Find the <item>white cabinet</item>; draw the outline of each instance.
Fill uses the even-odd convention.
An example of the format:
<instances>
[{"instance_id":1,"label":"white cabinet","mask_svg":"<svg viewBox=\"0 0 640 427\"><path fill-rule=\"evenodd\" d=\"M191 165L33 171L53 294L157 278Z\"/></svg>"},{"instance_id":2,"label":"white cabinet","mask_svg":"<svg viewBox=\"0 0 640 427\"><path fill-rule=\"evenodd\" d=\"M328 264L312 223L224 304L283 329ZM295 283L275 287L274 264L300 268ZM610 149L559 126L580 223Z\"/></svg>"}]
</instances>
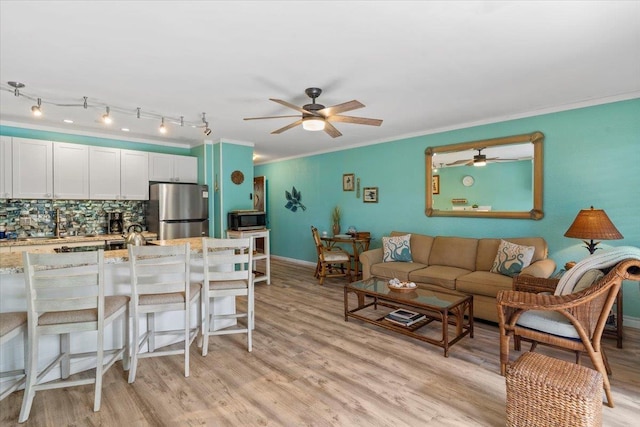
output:
<instances>
[{"instance_id":1,"label":"white cabinet","mask_svg":"<svg viewBox=\"0 0 640 427\"><path fill-rule=\"evenodd\" d=\"M12 191L12 137L0 136L0 199L12 198Z\"/></svg>"},{"instance_id":2,"label":"white cabinet","mask_svg":"<svg viewBox=\"0 0 640 427\"><path fill-rule=\"evenodd\" d=\"M90 147L89 153L90 199L111 200L148 200L148 153L104 147Z\"/></svg>"},{"instance_id":3,"label":"white cabinet","mask_svg":"<svg viewBox=\"0 0 640 427\"><path fill-rule=\"evenodd\" d=\"M53 143L50 141L19 138L14 137L12 147L12 161L13 197L17 198L34 199L53 198Z\"/></svg>"},{"instance_id":4,"label":"white cabinet","mask_svg":"<svg viewBox=\"0 0 640 427\"><path fill-rule=\"evenodd\" d=\"M89 147L84 145L57 142L53 144L53 178L54 198L59 199L89 199Z\"/></svg>"},{"instance_id":5,"label":"white cabinet","mask_svg":"<svg viewBox=\"0 0 640 427\"><path fill-rule=\"evenodd\" d=\"M149 153L149 181L168 182L197 183L197 158L195 157L156 153Z\"/></svg>"},{"instance_id":6,"label":"white cabinet","mask_svg":"<svg viewBox=\"0 0 640 427\"><path fill-rule=\"evenodd\" d=\"M129 150L121 150L121 171L120 180L121 198L128 200L149 200L148 153Z\"/></svg>"},{"instance_id":7,"label":"white cabinet","mask_svg":"<svg viewBox=\"0 0 640 427\"><path fill-rule=\"evenodd\" d=\"M92 146L89 150L89 161L90 181L89 185L90 195L90 199L107 200L116 200L120 198L120 164L121 150L114 148Z\"/></svg>"}]
</instances>

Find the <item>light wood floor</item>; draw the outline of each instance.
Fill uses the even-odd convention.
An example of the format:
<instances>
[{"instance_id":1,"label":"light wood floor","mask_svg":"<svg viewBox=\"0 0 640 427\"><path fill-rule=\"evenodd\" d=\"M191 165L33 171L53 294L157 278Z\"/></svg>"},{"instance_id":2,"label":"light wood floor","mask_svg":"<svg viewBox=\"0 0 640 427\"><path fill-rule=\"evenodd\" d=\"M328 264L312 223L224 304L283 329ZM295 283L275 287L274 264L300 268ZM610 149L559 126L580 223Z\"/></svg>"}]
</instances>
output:
<instances>
[{"instance_id":1,"label":"light wood floor","mask_svg":"<svg viewBox=\"0 0 640 427\"><path fill-rule=\"evenodd\" d=\"M505 424L505 380L499 375L497 326L477 321L474 339L467 337L451 348L449 358L443 358L442 349L351 319L348 323L343 320L343 279L328 279L321 288L313 277L313 268L274 260L272 285L258 284L256 290L256 325L252 353L246 352L246 337L242 335L212 337L208 357L201 357L196 346L192 346L191 377L183 378L180 356L144 359L139 364L136 382L129 386L119 362L105 376L101 412L92 412L93 386L37 392L27 426L176 426L181 425L238 426L500 426ZM640 331L627 328L623 350L616 349L611 340L605 343L614 374L611 379L616 408L603 407L604 426L628 426L637 422L640 411ZM17 391L0 403L0 425L16 424L23 392ZM571 361L573 354L540 347L538 351Z\"/></svg>"}]
</instances>

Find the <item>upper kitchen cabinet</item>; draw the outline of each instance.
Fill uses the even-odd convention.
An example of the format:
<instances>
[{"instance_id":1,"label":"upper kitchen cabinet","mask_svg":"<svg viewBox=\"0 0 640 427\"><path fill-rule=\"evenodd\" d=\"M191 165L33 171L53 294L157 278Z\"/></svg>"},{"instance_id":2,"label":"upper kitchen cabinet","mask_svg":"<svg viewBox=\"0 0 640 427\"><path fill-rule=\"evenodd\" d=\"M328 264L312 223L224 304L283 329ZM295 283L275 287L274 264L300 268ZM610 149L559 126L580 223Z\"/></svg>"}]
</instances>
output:
<instances>
[{"instance_id":1,"label":"upper kitchen cabinet","mask_svg":"<svg viewBox=\"0 0 640 427\"><path fill-rule=\"evenodd\" d=\"M121 172L120 179L121 195L123 199L130 200L149 200L149 172L148 168L149 162L149 153L122 149L121 152Z\"/></svg>"},{"instance_id":2,"label":"upper kitchen cabinet","mask_svg":"<svg viewBox=\"0 0 640 427\"><path fill-rule=\"evenodd\" d=\"M90 199L111 200L148 200L148 153L104 147L90 147L89 160L90 182L89 186L90 192Z\"/></svg>"},{"instance_id":3,"label":"upper kitchen cabinet","mask_svg":"<svg viewBox=\"0 0 640 427\"><path fill-rule=\"evenodd\" d=\"M53 198L53 144L51 141L27 139L14 137L12 147L12 161L13 198L38 199L49 198Z\"/></svg>"},{"instance_id":4,"label":"upper kitchen cabinet","mask_svg":"<svg viewBox=\"0 0 640 427\"><path fill-rule=\"evenodd\" d=\"M12 189L12 137L0 136L0 155L2 156L0 160L0 199L12 198Z\"/></svg>"},{"instance_id":5,"label":"upper kitchen cabinet","mask_svg":"<svg viewBox=\"0 0 640 427\"><path fill-rule=\"evenodd\" d=\"M197 183L197 157L155 153L149 153L149 181L168 182L193 183Z\"/></svg>"},{"instance_id":6,"label":"upper kitchen cabinet","mask_svg":"<svg viewBox=\"0 0 640 427\"><path fill-rule=\"evenodd\" d=\"M64 143L57 142L53 144L53 159L54 165L53 169L54 193L54 198L59 199L89 199L89 147L85 145Z\"/></svg>"}]
</instances>

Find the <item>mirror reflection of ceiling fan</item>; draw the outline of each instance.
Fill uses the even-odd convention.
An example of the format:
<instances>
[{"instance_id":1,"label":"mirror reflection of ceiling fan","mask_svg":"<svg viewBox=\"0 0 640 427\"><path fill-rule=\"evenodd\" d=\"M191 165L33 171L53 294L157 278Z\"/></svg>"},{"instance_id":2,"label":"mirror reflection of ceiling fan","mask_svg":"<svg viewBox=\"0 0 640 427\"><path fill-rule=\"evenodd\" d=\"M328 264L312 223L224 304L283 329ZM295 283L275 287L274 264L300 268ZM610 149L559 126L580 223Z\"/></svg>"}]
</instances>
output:
<instances>
[{"instance_id":1,"label":"mirror reflection of ceiling fan","mask_svg":"<svg viewBox=\"0 0 640 427\"><path fill-rule=\"evenodd\" d=\"M316 103L316 99L323 91L319 88L308 88L304 91L312 100L312 104L307 104L301 107L279 99L270 98L270 100L302 113L302 116L296 115L275 116L265 117L244 118L244 120L256 120L265 119L299 117L297 121L271 132L271 134L279 134L301 124L305 130L312 131L319 131L324 130L327 134L333 138L343 135L330 122L336 122L377 126L382 125L382 120L378 119L365 118L339 115L341 113L365 107L363 104L358 101L354 100L329 107Z\"/></svg>"},{"instance_id":2,"label":"mirror reflection of ceiling fan","mask_svg":"<svg viewBox=\"0 0 640 427\"><path fill-rule=\"evenodd\" d=\"M477 149L473 149L478 151L478 155L474 155L472 159L463 159L452 162L445 165L448 166L454 166L458 165L475 166L479 167L484 166L489 162L511 161L515 161L519 159L494 157L488 158L480 152L487 147Z\"/></svg>"}]
</instances>

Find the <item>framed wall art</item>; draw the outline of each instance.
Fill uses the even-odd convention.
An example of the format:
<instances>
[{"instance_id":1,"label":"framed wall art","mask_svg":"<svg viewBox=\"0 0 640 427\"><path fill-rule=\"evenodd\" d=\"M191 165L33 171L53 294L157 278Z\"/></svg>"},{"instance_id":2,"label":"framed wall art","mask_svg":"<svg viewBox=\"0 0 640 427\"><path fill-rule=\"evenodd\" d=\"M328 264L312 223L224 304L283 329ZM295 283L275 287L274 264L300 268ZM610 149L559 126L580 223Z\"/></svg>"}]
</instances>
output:
<instances>
[{"instance_id":1,"label":"framed wall art","mask_svg":"<svg viewBox=\"0 0 640 427\"><path fill-rule=\"evenodd\" d=\"M363 202L366 203L377 203L378 201L378 187L364 187L363 192Z\"/></svg>"},{"instance_id":2,"label":"framed wall art","mask_svg":"<svg viewBox=\"0 0 640 427\"><path fill-rule=\"evenodd\" d=\"M355 175L352 173L348 174L343 174L343 191L354 191L354 187Z\"/></svg>"},{"instance_id":3,"label":"framed wall art","mask_svg":"<svg viewBox=\"0 0 640 427\"><path fill-rule=\"evenodd\" d=\"M435 194L440 194L440 179L439 175L433 175L432 180L432 192L435 196Z\"/></svg>"}]
</instances>

